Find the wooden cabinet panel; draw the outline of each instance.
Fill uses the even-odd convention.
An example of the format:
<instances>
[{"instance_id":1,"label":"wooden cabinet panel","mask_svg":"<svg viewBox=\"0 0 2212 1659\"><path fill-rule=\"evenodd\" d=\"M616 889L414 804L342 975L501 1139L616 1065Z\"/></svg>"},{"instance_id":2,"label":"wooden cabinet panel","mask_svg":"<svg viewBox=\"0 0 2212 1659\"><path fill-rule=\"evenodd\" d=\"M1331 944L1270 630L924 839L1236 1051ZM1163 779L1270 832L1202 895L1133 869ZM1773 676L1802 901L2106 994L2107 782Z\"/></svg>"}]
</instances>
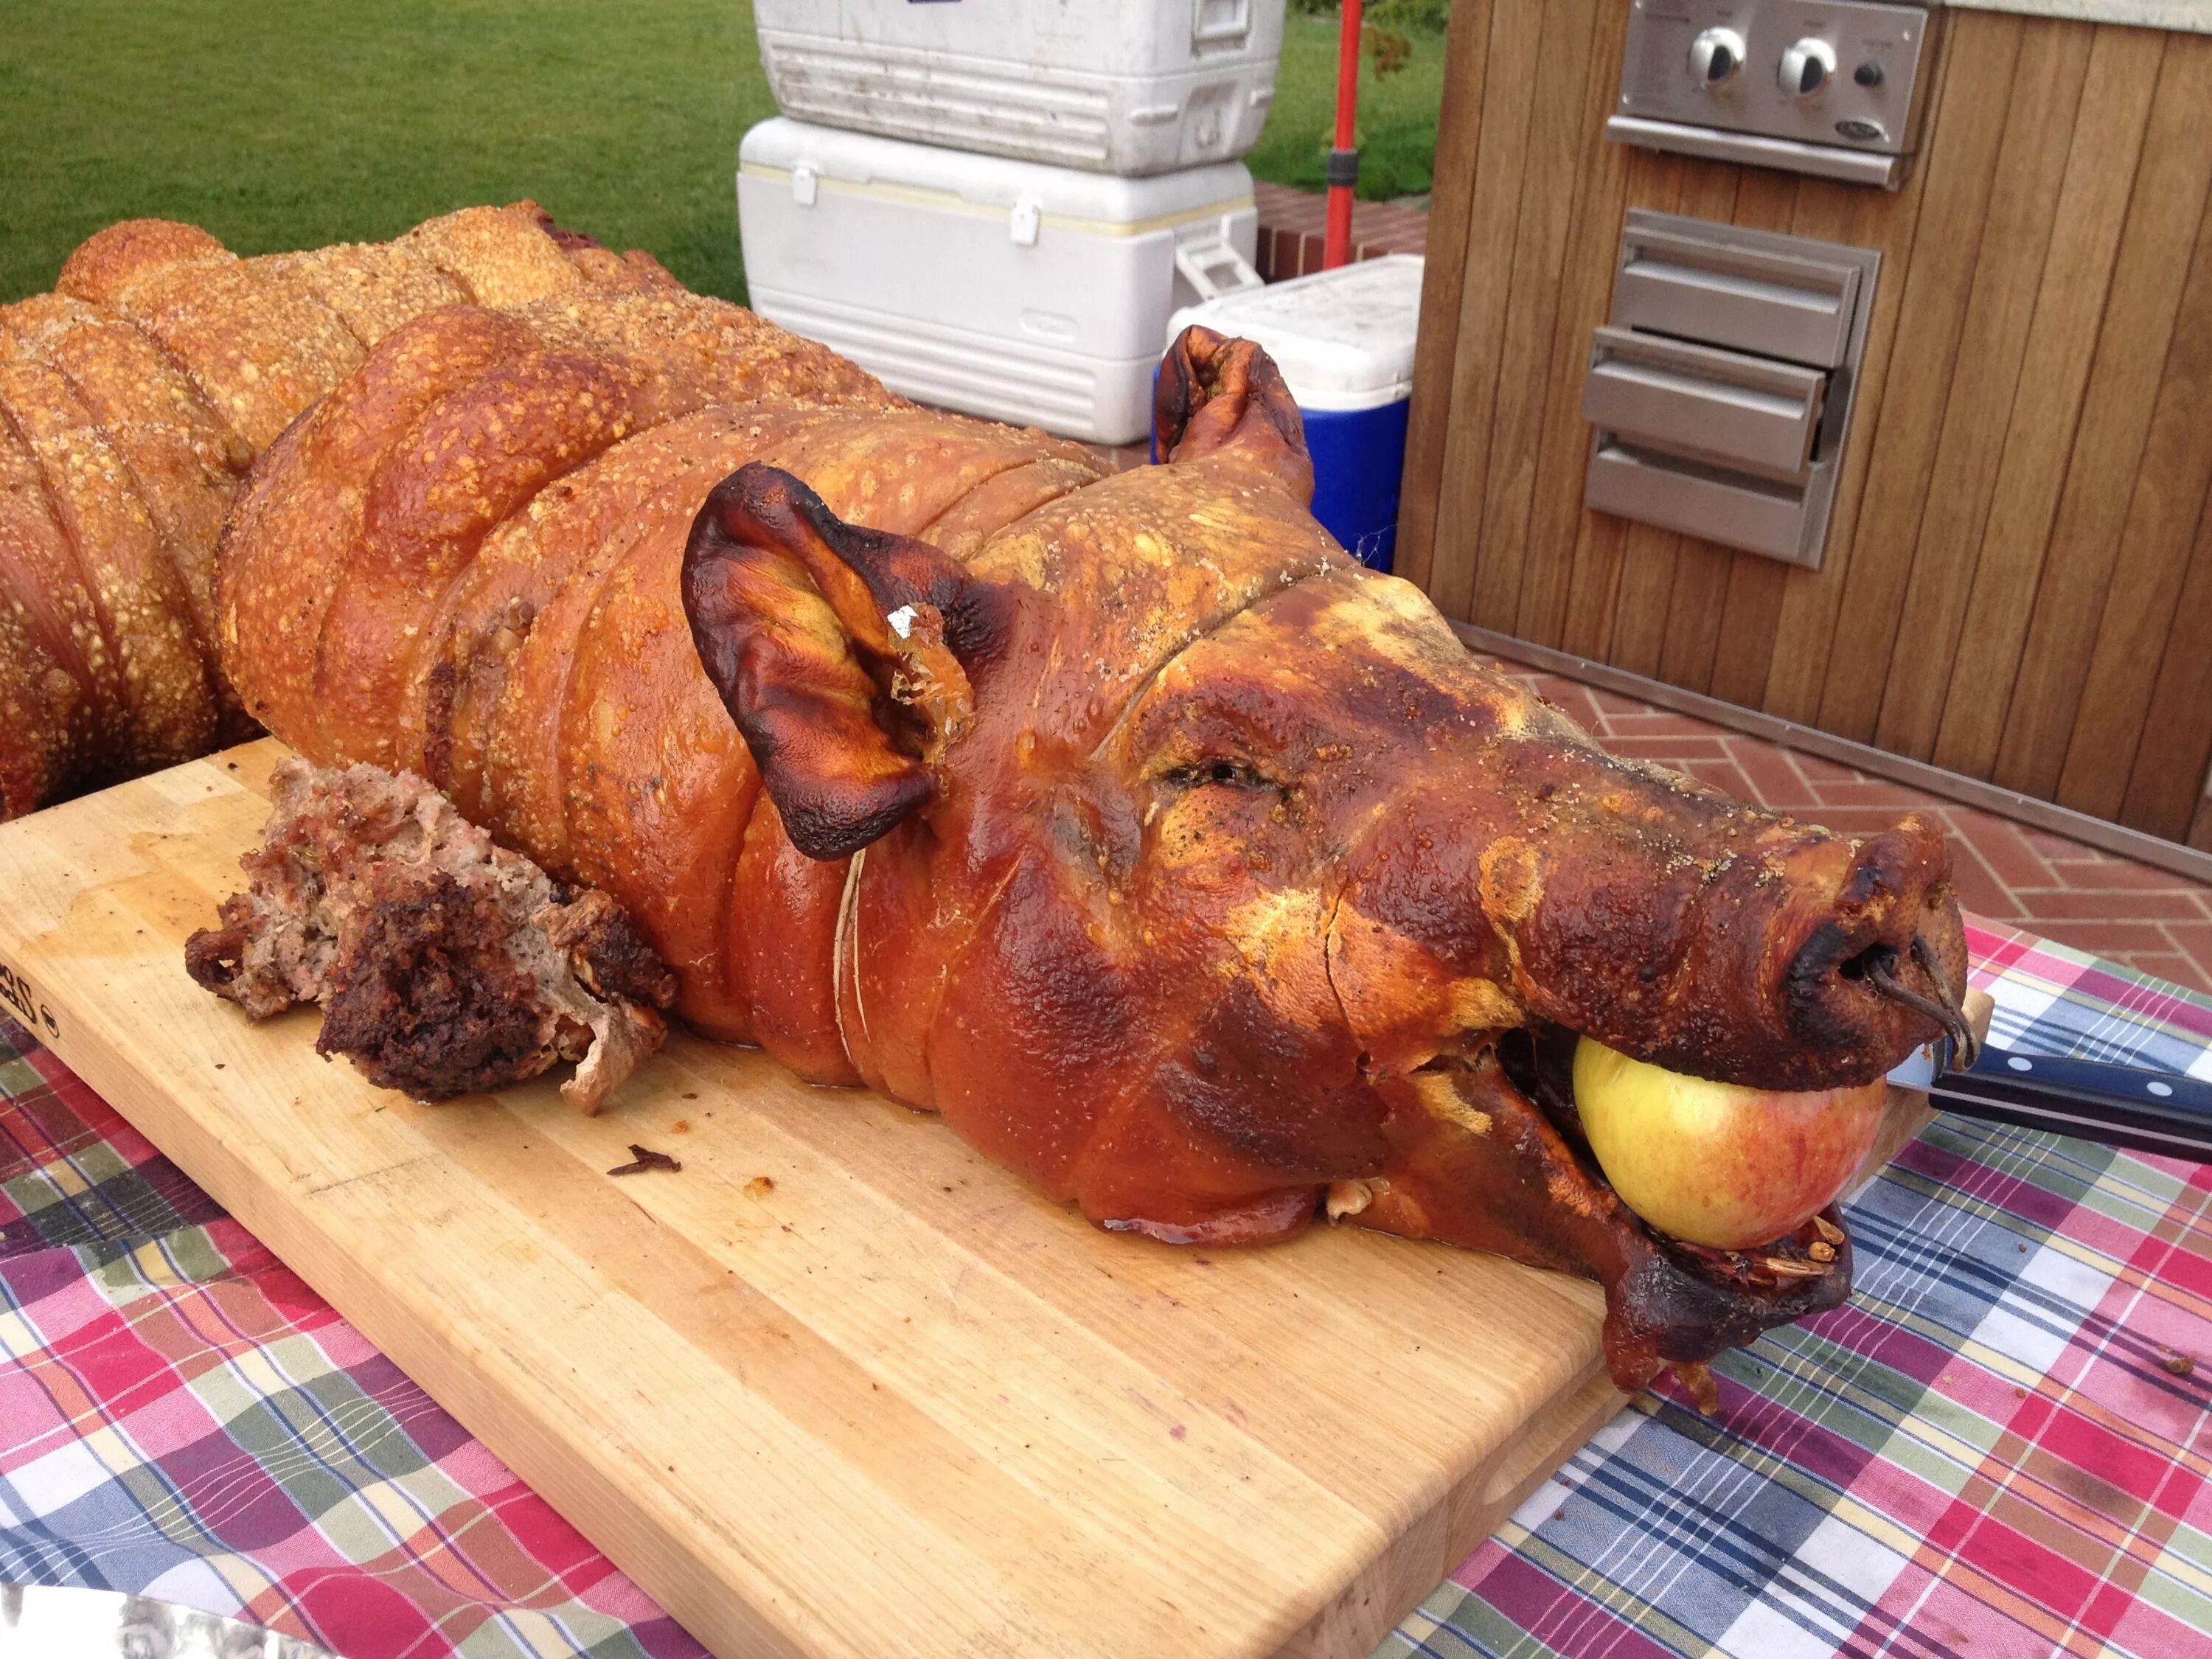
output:
<instances>
[{"instance_id":1,"label":"wooden cabinet panel","mask_svg":"<svg viewBox=\"0 0 2212 1659\"><path fill-rule=\"evenodd\" d=\"M2001 487L2000 520L1985 539L1968 606L1973 626L1963 631L1954 678L1974 685L2002 677L2014 684L2012 696L1956 696L1947 703L1934 757L1937 765L1984 776L1995 768L2008 707L2019 699L2016 730L2028 726L2044 663L2027 648L2031 617L2040 604L2047 618L2093 579L2097 560L2080 545L2100 533L2115 536L2138 470L2197 228L2188 204L2203 202L2212 182L2212 125L2203 116L2212 105L2212 39L2175 38L2166 51L2131 191L2105 180L2107 212L2142 201L2179 204L2179 211L2129 211L2120 224L2100 325L2083 364L2085 389L2069 453L2057 453L2057 423L2051 422L2032 474L2020 480L2015 501Z\"/></svg>"},{"instance_id":2,"label":"wooden cabinet panel","mask_svg":"<svg viewBox=\"0 0 2212 1659\"><path fill-rule=\"evenodd\" d=\"M2170 262L2185 273L2160 373L2140 382L2140 392L2153 406L2149 424L2058 784L2060 797L2167 836L2181 836L2194 807L2190 787L2203 777L2212 744L2202 712L2212 705L2212 571L2197 574L2212 558L2212 205L2200 212L2192 258ZM2190 106L2195 115L2157 140L2170 146L2158 171L2182 174L2172 184L2148 170L2138 193L2162 188L2177 205L2201 198L2212 160L2212 38L2173 40L2160 88L2161 102ZM2177 240L2188 218L2177 211L2167 232Z\"/></svg>"},{"instance_id":3,"label":"wooden cabinet panel","mask_svg":"<svg viewBox=\"0 0 2212 1659\"><path fill-rule=\"evenodd\" d=\"M1526 562L1512 630L1549 643L1559 643L1565 630L1581 524L1580 498L1587 430L1579 416L1581 385L1592 330L1604 319L1609 307L1616 229L1626 210L1626 158L1608 154L1599 135L1617 97L1615 84L1600 70L1584 76L1584 96L1577 137L1576 191L1547 364L1538 366L1545 396L1528 519ZM1598 65L1619 60L1628 12L1609 1L1596 7L1589 62Z\"/></svg>"},{"instance_id":4,"label":"wooden cabinet panel","mask_svg":"<svg viewBox=\"0 0 2212 1659\"><path fill-rule=\"evenodd\" d=\"M2118 812L2136 768L2155 769L2169 763L2168 735L2146 732L2161 657L2212 654L2212 617L2203 613L2212 594L2199 593L2192 605L2182 593L2194 547L2202 557L2212 525L2206 518L2208 486L2212 486L2212 215L2207 215L2171 346L2154 398L2149 431L2129 511L2113 560L2059 780L2059 794L2103 817ZM2173 801L2161 833L2179 835L2188 787L2203 777L2203 759L2189 762L2185 747L2179 762L2191 775L2172 780ZM2145 733L2140 754L2134 738Z\"/></svg>"},{"instance_id":5,"label":"wooden cabinet panel","mask_svg":"<svg viewBox=\"0 0 2212 1659\"><path fill-rule=\"evenodd\" d=\"M1920 164L1927 174L1923 210L1926 234L1907 261L1885 265L1880 282L1902 282L1904 313L1881 421L1851 435L1873 450L1859 526L1853 542L1816 724L1862 741L1871 741L1882 689L1898 669L1892 653L1922 522L1937 482L1946 417L1979 284L1996 252L1984 250L2008 160L2014 174L2031 168L2037 156L2034 116L2013 100L2045 89L2057 65L2054 52L2028 50L2021 19L1968 13L1954 20L1950 53ZM1943 482L1957 487L1955 465Z\"/></svg>"},{"instance_id":6,"label":"wooden cabinet panel","mask_svg":"<svg viewBox=\"0 0 2212 1659\"><path fill-rule=\"evenodd\" d=\"M1522 182L1536 83L1543 20L1555 9L1549 0L1542 6L1504 4L1492 9L1483 88L1482 132L1474 157L1462 285L1459 295L1449 403L1443 443L1443 476L1474 483L1455 499L1453 512L1437 517L1431 587L1448 611L1463 617L1470 614L1478 562L1473 556L1487 509L1488 459L1494 432L1498 377L1522 198Z\"/></svg>"},{"instance_id":7,"label":"wooden cabinet panel","mask_svg":"<svg viewBox=\"0 0 2212 1659\"><path fill-rule=\"evenodd\" d=\"M1997 567L2033 533L2038 546L2047 536L2057 478L2078 422L2082 382L2110 282L2112 257L2143 137L2161 37L2148 31L2039 31L2026 42L2050 69L2029 87L2016 78L2006 160L2021 159L2016 170L2002 161L1977 282L1892 659L1899 666L1885 684L1874 741L1922 760L1930 757L1953 676L1917 667L1954 664L1968 617L1970 593L1987 561Z\"/></svg>"},{"instance_id":8,"label":"wooden cabinet panel","mask_svg":"<svg viewBox=\"0 0 2212 1659\"><path fill-rule=\"evenodd\" d=\"M1630 9L1626 0L1465 0L1455 9L1400 538L1400 566L1450 614L2182 838L2201 831L2200 787L2212 747L2212 38L1956 9L1949 12L1919 159L1897 193L1628 149L1604 141ZM1881 249L1885 257L1823 568L1809 572L1581 507L1591 434L1577 412L1590 331L1607 315L1624 213L1635 205Z\"/></svg>"},{"instance_id":9,"label":"wooden cabinet panel","mask_svg":"<svg viewBox=\"0 0 2212 1659\"><path fill-rule=\"evenodd\" d=\"M1439 501L1433 483L1442 477L1443 441L1455 389L1457 331L1472 212L1472 191L1464 185L1474 175L1486 102L1483 86L1492 18L1486 3L1454 7L1450 16L1438 131L1436 175L1457 180L1461 187L1432 196L1419 334L1419 356L1426 368L1417 375L1410 400L1406 477L1431 481L1428 490L1402 494L1395 565L1399 573L1425 587L1429 585Z\"/></svg>"},{"instance_id":10,"label":"wooden cabinet panel","mask_svg":"<svg viewBox=\"0 0 2212 1659\"><path fill-rule=\"evenodd\" d=\"M1541 94L1532 104L1518 174L1520 197L1502 333L1497 343L1497 380L1485 495L1490 541L1502 555L1478 565L1470 613L1515 625L1547 398L1565 248L1582 168L1584 93L1592 61L1592 27L1601 0L1555 0L1535 10L1544 18L1538 64L1558 66L1540 76Z\"/></svg>"},{"instance_id":11,"label":"wooden cabinet panel","mask_svg":"<svg viewBox=\"0 0 2212 1659\"><path fill-rule=\"evenodd\" d=\"M2169 838L2182 836L2194 812L2199 835L2212 829L2201 792L2212 757L2212 726L2206 712L2212 709L2212 507L2202 514L2174 620L2160 655L2158 674L2134 755L2120 820Z\"/></svg>"}]
</instances>

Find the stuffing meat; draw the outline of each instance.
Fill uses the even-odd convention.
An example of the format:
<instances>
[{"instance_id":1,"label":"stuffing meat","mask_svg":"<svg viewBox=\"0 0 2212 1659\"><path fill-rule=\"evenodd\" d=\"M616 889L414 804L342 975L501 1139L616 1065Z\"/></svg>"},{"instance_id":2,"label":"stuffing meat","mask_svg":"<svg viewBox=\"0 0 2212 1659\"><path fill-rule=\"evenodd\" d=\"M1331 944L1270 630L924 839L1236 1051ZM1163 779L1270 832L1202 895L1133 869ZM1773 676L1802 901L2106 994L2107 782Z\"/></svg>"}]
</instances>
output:
<instances>
[{"instance_id":1,"label":"stuffing meat","mask_svg":"<svg viewBox=\"0 0 2212 1659\"><path fill-rule=\"evenodd\" d=\"M496 846L422 778L360 764L323 769L294 758L275 772L274 810L261 846L240 860L252 884L222 904L220 927L197 932L186 944L187 967L197 981L262 1019L311 1001L325 1011L319 1052L347 1054L371 1081L430 1101L499 1089L537 1076L559 1061L577 1065L562 1093L588 1113L662 1042L677 981L607 894L560 886L529 860Z\"/></svg>"}]
</instances>

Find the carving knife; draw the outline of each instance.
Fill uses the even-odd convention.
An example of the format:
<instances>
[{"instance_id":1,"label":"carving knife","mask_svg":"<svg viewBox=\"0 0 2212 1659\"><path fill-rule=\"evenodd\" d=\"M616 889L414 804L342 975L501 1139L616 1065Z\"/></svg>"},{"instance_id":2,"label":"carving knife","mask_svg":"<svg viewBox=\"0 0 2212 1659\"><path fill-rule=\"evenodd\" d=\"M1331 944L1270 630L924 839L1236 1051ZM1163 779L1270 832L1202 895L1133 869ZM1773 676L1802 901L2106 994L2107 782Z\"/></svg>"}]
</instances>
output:
<instances>
[{"instance_id":1,"label":"carving knife","mask_svg":"<svg viewBox=\"0 0 2212 1659\"><path fill-rule=\"evenodd\" d=\"M1949 1038L1917 1051L1888 1074L1891 1083L1926 1092L1937 1108L1960 1115L2069 1135L2110 1146L2212 1163L2212 1079L2071 1057L2024 1054L1984 1044L1974 1066L1959 1070Z\"/></svg>"}]
</instances>

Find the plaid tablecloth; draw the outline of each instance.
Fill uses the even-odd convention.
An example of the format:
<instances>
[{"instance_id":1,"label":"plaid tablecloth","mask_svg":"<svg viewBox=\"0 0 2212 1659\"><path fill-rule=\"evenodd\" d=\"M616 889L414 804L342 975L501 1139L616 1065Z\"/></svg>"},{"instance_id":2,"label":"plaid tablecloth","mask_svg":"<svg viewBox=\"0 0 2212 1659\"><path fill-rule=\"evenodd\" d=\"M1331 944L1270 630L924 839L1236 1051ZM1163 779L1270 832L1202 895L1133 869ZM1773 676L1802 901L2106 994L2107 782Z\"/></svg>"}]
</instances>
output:
<instances>
[{"instance_id":1,"label":"plaid tablecloth","mask_svg":"<svg viewBox=\"0 0 2212 1659\"><path fill-rule=\"evenodd\" d=\"M1720 1415L1704 1419L1672 1389L1640 1396L1401 1625L1378 1654L1629 1659L1662 1655L2007 1659L2055 1654L2212 1659L2212 1448L2205 1431L2212 1360L2212 1170L1944 1116L1855 1203L1858 1291L1847 1305L1723 1358ZM0 1579L137 1590L307 1636L346 1656L692 1655L698 1648L637 1589L52 1057L0 1030ZM1977 980L1997 996L1996 1043L2212 1074L2212 1004L2048 943L1977 928Z\"/></svg>"}]
</instances>

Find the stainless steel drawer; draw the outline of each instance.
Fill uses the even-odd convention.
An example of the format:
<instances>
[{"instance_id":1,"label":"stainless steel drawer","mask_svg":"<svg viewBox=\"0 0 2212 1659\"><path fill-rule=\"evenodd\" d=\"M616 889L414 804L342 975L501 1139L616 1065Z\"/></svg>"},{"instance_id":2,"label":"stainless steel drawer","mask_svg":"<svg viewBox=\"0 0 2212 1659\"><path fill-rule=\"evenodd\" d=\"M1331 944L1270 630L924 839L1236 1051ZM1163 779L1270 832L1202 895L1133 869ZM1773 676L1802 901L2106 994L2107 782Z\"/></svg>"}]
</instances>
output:
<instances>
[{"instance_id":1,"label":"stainless steel drawer","mask_svg":"<svg viewBox=\"0 0 2212 1659\"><path fill-rule=\"evenodd\" d=\"M1833 368L1844 362L1856 308L1860 274L1858 265L1736 245L1632 222L1624 234L1623 260L1616 281L1612 321L1625 327L1703 341L1818 367Z\"/></svg>"},{"instance_id":2,"label":"stainless steel drawer","mask_svg":"<svg viewBox=\"0 0 2212 1659\"><path fill-rule=\"evenodd\" d=\"M1583 418L1634 443L1714 461L1731 468L1796 479L1809 465L1824 404L1826 374L1796 365L1608 326L1597 329L1583 402Z\"/></svg>"},{"instance_id":3,"label":"stainless steel drawer","mask_svg":"<svg viewBox=\"0 0 2212 1659\"><path fill-rule=\"evenodd\" d=\"M1626 217L1610 321L1594 331L1581 412L1595 428L1585 494L1587 506L1816 568L1820 562L1881 256L1876 252L1635 209Z\"/></svg>"},{"instance_id":4,"label":"stainless steel drawer","mask_svg":"<svg viewBox=\"0 0 2212 1659\"><path fill-rule=\"evenodd\" d=\"M1584 501L1591 508L1768 555L1791 563L1817 563L1818 544L1808 545L1808 529L1802 493L1786 485L1745 478L1674 458L1613 442L1601 443L1592 456Z\"/></svg>"}]
</instances>

